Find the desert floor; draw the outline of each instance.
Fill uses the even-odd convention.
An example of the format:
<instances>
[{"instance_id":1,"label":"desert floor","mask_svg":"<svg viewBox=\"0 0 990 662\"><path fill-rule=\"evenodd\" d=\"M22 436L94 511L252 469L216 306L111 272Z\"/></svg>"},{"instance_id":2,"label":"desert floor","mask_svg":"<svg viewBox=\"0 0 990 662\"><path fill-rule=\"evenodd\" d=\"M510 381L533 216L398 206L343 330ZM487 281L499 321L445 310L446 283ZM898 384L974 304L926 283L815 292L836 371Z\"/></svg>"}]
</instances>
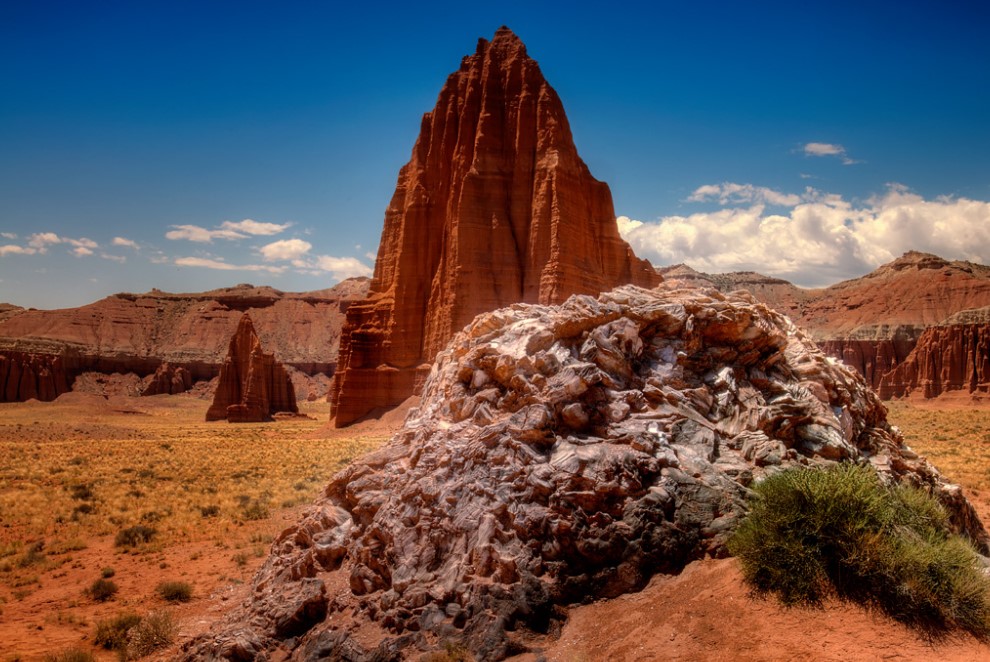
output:
<instances>
[{"instance_id":1,"label":"desert floor","mask_svg":"<svg viewBox=\"0 0 990 662\"><path fill-rule=\"evenodd\" d=\"M0 404L0 660L38 660L73 647L91 652L100 660L117 656L92 644L97 623L127 612L169 611L177 624L177 644L199 632L245 597L251 577L263 561L272 537L293 522L340 466L383 443L401 423L401 413L339 431L327 427L328 407L324 402L302 404L303 416L264 424L204 423L207 401L187 396L109 399L72 392L53 403ZM822 609L785 608L750 596L733 559L697 561L677 576L657 576L642 592L573 608L559 638L536 642L550 661L633 660L755 660L990 659L990 646L963 635L933 642L897 623L847 604L831 604ZM904 431L908 444L929 457L951 480L961 483L986 522L990 516L990 408L961 401L937 405L892 403L890 419ZM167 603L155 589L163 581L185 582L193 588L191 601ZM118 591L109 601L96 602L86 590L110 568ZM133 546L115 544L119 534L137 526L155 531L151 539ZM172 660L175 646L154 657Z\"/></svg>"}]
</instances>

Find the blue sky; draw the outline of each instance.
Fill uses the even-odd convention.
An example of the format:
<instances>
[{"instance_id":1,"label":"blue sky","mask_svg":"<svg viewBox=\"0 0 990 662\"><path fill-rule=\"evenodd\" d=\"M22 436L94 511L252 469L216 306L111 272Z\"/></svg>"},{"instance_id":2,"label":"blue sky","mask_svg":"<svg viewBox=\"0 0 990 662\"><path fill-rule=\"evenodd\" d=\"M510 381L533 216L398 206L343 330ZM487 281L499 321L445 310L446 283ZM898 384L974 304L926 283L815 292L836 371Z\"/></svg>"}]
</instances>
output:
<instances>
[{"instance_id":1,"label":"blue sky","mask_svg":"<svg viewBox=\"0 0 990 662\"><path fill-rule=\"evenodd\" d=\"M81 305L118 291L198 291L247 281L293 291L326 288L342 277L369 272L398 170L408 160L422 114L431 109L446 77L477 44L505 23L520 36L565 104L579 152L597 177L611 186L621 230L639 254L660 265L684 261L704 271L755 269L812 286L858 275L912 248L985 263L990 257L990 47L985 33L990 11L980 2L679 3L531 3L127 2L7 2L0 2L0 301L43 308Z\"/></svg>"}]
</instances>

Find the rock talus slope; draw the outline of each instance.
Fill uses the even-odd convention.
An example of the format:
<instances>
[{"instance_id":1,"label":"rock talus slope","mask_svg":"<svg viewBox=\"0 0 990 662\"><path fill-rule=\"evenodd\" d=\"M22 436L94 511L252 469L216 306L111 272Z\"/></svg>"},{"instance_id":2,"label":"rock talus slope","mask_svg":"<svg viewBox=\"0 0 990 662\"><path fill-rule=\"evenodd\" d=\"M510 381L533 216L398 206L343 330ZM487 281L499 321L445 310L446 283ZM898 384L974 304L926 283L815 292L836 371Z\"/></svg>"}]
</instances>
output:
<instances>
[{"instance_id":1,"label":"rock talus slope","mask_svg":"<svg viewBox=\"0 0 990 662\"><path fill-rule=\"evenodd\" d=\"M647 261L638 259L618 234L609 186L595 179L577 153L561 101L517 36L503 26L490 42L480 39L475 54L465 57L459 70L450 75L440 93L434 110L426 114L409 163L400 170L396 189L387 210L369 299L350 308L341 339L340 360L331 395L334 420L342 426L379 407L396 405L420 387L434 357L456 332L480 313L516 302L560 303L574 293L599 293L626 282L651 287L661 280Z\"/></svg>"},{"instance_id":2,"label":"rock talus slope","mask_svg":"<svg viewBox=\"0 0 990 662\"><path fill-rule=\"evenodd\" d=\"M528 649L527 633L549 631L566 615L562 605L637 590L656 572L676 572L696 558L725 555L725 542L744 512L747 485L780 468L848 461L872 465L885 482L908 482L930 490L946 505L954 525L986 550L987 534L958 487L946 484L931 465L905 447L898 431L887 424L885 408L857 373L821 353L812 340L785 318L743 294L726 297L715 292L647 290L626 285L597 298L576 295L560 306L519 304L477 317L437 358L418 409L411 412L403 429L383 448L339 473L300 522L277 537L247 603L213 634L187 645L188 659L251 659L262 654L297 660L383 660L409 656L445 641L464 643L479 660L497 660Z\"/></svg>"},{"instance_id":3,"label":"rock talus slope","mask_svg":"<svg viewBox=\"0 0 990 662\"><path fill-rule=\"evenodd\" d=\"M230 342L227 357L221 367L219 380L213 401L206 414L206 421L226 419L231 422L257 422L271 420L273 414L280 412L298 413L294 390L290 378L283 366L275 360L274 355L264 353L249 315L245 313L241 318L236 331Z\"/></svg>"}]
</instances>

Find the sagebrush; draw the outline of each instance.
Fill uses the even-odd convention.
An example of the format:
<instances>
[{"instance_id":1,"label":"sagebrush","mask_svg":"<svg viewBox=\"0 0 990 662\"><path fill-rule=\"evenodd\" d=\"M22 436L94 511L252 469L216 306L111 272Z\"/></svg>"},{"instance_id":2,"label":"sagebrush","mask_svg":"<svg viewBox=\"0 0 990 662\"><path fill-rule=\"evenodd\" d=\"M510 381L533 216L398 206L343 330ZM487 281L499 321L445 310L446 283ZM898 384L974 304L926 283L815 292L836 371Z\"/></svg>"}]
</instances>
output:
<instances>
[{"instance_id":1,"label":"sagebrush","mask_svg":"<svg viewBox=\"0 0 990 662\"><path fill-rule=\"evenodd\" d=\"M943 508L927 493L907 486L885 487L871 468L841 463L825 469L794 469L775 474L756 486L750 512L729 542L729 551L739 558L746 581L760 594L774 593L786 604L820 604L828 595L855 601L934 634L952 628L962 628L983 639L990 635L990 582L979 569L979 557L967 539L949 533L948 518Z\"/></svg>"}]
</instances>

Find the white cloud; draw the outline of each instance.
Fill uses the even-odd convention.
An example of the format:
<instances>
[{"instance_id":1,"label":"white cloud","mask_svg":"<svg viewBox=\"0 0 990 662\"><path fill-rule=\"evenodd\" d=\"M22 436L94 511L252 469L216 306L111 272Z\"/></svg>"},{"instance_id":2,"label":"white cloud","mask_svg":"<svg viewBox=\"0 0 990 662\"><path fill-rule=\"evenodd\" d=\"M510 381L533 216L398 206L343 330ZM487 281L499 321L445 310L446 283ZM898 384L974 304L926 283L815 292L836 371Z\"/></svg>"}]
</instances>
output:
<instances>
[{"instance_id":1,"label":"white cloud","mask_svg":"<svg viewBox=\"0 0 990 662\"><path fill-rule=\"evenodd\" d=\"M855 160L848 156L846 149L842 145L829 143L811 142L803 145L803 151L806 156L820 157L831 156L839 157L842 161L843 165L851 165L861 163L861 161Z\"/></svg>"},{"instance_id":2,"label":"white cloud","mask_svg":"<svg viewBox=\"0 0 990 662\"><path fill-rule=\"evenodd\" d=\"M290 239L286 240L280 240L261 247L260 252L266 261L287 260L299 261L302 257L310 251L312 244L303 240L297 239Z\"/></svg>"},{"instance_id":3,"label":"white cloud","mask_svg":"<svg viewBox=\"0 0 990 662\"><path fill-rule=\"evenodd\" d=\"M48 232L30 234L28 245L33 248L39 253L43 254L47 252L48 246L61 243L62 239L58 237L55 233Z\"/></svg>"},{"instance_id":4,"label":"white cloud","mask_svg":"<svg viewBox=\"0 0 990 662\"><path fill-rule=\"evenodd\" d=\"M112 245L117 246L126 247L138 250L139 247L136 241L121 237L114 237L112 241Z\"/></svg>"},{"instance_id":5,"label":"white cloud","mask_svg":"<svg viewBox=\"0 0 990 662\"><path fill-rule=\"evenodd\" d=\"M126 263L127 259L125 256L114 255L105 253L101 253L100 257L106 260L121 263Z\"/></svg>"},{"instance_id":6,"label":"white cloud","mask_svg":"<svg viewBox=\"0 0 990 662\"><path fill-rule=\"evenodd\" d=\"M181 266L199 267L218 270L237 271L264 271L275 274L279 274L285 272L285 267L278 267L267 265L236 265L227 263L217 259L194 257L181 257L174 260L174 264Z\"/></svg>"},{"instance_id":7,"label":"white cloud","mask_svg":"<svg viewBox=\"0 0 990 662\"><path fill-rule=\"evenodd\" d=\"M224 230L255 235L267 236L277 234L290 227L291 223L278 224L263 222L258 222L250 219L246 219L238 222L224 221L220 226Z\"/></svg>"},{"instance_id":8,"label":"white cloud","mask_svg":"<svg viewBox=\"0 0 990 662\"><path fill-rule=\"evenodd\" d=\"M370 277L373 273L373 269L353 257L336 257L323 255L316 258L314 266L318 270L331 273L334 278L338 280L343 280L347 278L363 276Z\"/></svg>"},{"instance_id":9,"label":"white cloud","mask_svg":"<svg viewBox=\"0 0 990 662\"><path fill-rule=\"evenodd\" d=\"M654 222L642 222L623 217L616 220L621 234L638 254L661 266L683 262L699 270L713 273L750 270L784 278L805 286L818 286L861 275L910 250L928 251L949 259L961 259L984 263L990 260L990 202L943 197L928 201L900 185L889 185L885 193L855 207L840 196L809 189L802 197L804 201L783 215L767 213L763 203L683 216L664 217Z\"/></svg>"},{"instance_id":10,"label":"white cloud","mask_svg":"<svg viewBox=\"0 0 990 662\"><path fill-rule=\"evenodd\" d=\"M80 245L72 249L71 253L79 257L89 256L93 254L93 250L85 246Z\"/></svg>"},{"instance_id":11,"label":"white cloud","mask_svg":"<svg viewBox=\"0 0 990 662\"><path fill-rule=\"evenodd\" d=\"M174 225L169 226L176 229L166 232L166 238L172 240L185 240L203 243L210 243L215 239L220 239L233 240L247 238L246 234L227 229L211 230L194 225Z\"/></svg>"},{"instance_id":12,"label":"white cloud","mask_svg":"<svg viewBox=\"0 0 990 662\"><path fill-rule=\"evenodd\" d=\"M718 185L705 185L697 188L686 200L693 202L704 202L710 200L717 200L720 204L763 203L780 206L792 207L798 205L802 200L801 196L793 194L785 194L766 187L758 187L751 184L742 184L726 182Z\"/></svg>"},{"instance_id":13,"label":"white cloud","mask_svg":"<svg viewBox=\"0 0 990 662\"><path fill-rule=\"evenodd\" d=\"M36 253L36 249L32 248L27 248L16 245L4 245L0 247L0 257L12 254L29 255Z\"/></svg>"},{"instance_id":14,"label":"white cloud","mask_svg":"<svg viewBox=\"0 0 990 662\"><path fill-rule=\"evenodd\" d=\"M16 239L18 235L16 233L8 232L0 232L0 237L10 240Z\"/></svg>"},{"instance_id":15,"label":"white cloud","mask_svg":"<svg viewBox=\"0 0 990 662\"><path fill-rule=\"evenodd\" d=\"M62 241L78 248L94 249L99 247L98 243L88 238L83 237L78 239L64 238Z\"/></svg>"}]
</instances>

